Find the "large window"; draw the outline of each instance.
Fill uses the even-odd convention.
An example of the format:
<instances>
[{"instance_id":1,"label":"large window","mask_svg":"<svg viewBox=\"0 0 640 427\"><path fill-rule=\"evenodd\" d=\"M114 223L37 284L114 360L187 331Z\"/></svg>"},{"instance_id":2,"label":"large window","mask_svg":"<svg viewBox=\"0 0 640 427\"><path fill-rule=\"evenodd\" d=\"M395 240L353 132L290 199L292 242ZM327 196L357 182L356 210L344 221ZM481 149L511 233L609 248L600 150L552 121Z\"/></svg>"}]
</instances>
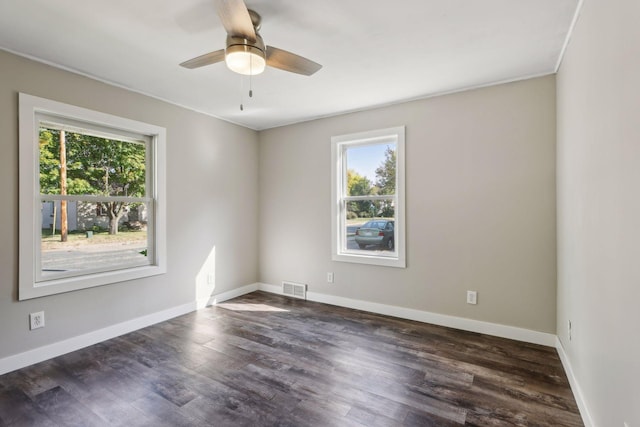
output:
<instances>
[{"instance_id":1,"label":"large window","mask_svg":"<svg viewBox=\"0 0 640 427\"><path fill-rule=\"evenodd\" d=\"M20 257L19 300L27 299L159 274L166 272L165 262L164 175L165 129L151 125L20 93Z\"/></svg>"},{"instance_id":2,"label":"large window","mask_svg":"<svg viewBox=\"0 0 640 427\"><path fill-rule=\"evenodd\" d=\"M404 127L394 128L332 137L332 218L333 260L399 267L405 267L404 180Z\"/></svg>"}]
</instances>

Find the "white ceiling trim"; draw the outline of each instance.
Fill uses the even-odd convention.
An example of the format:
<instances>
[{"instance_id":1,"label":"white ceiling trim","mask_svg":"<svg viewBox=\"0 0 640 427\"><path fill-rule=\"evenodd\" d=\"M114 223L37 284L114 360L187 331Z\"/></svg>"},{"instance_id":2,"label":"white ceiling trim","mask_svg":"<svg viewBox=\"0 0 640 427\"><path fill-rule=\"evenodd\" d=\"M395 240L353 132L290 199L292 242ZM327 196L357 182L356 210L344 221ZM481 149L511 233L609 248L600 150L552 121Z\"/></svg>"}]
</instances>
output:
<instances>
[{"instance_id":1,"label":"white ceiling trim","mask_svg":"<svg viewBox=\"0 0 640 427\"><path fill-rule=\"evenodd\" d=\"M215 0L138 0L134 2L123 0L56 0L55 6L46 0L0 2L0 49L101 82L248 128L260 130L516 81L557 72L583 0L407 0L393 3L362 0L303 2L292 0L246 0L247 6L263 14L262 35L268 43L302 55L322 64L323 68L312 76L306 77L269 68L253 81L254 98L248 99L238 76L221 63L190 71L177 65L191 57L224 47L225 32L215 11ZM50 22L55 17L56 31L50 31ZM240 101L246 105L240 112Z\"/></svg>"},{"instance_id":2,"label":"white ceiling trim","mask_svg":"<svg viewBox=\"0 0 640 427\"><path fill-rule=\"evenodd\" d=\"M581 13L584 2L584 0L580 0L577 6L568 31L563 45L555 67L555 72L556 74L559 70L563 60L574 31L578 20Z\"/></svg>"},{"instance_id":3,"label":"white ceiling trim","mask_svg":"<svg viewBox=\"0 0 640 427\"><path fill-rule=\"evenodd\" d=\"M2 46L0 46L0 50L28 59L35 62L39 63L74 74L111 86L152 98L166 103L215 118L224 121L241 126L246 127L243 125L238 123L234 123L222 117L219 117L209 112L197 110L187 105L183 105L171 100L130 87L84 72L78 70L64 65L30 55L15 51Z\"/></svg>"},{"instance_id":4,"label":"white ceiling trim","mask_svg":"<svg viewBox=\"0 0 640 427\"><path fill-rule=\"evenodd\" d=\"M555 72L540 73L529 75L487 83L469 86L449 91L445 91L416 97L394 102L383 103L368 107L343 111L333 114L328 114L315 117L309 119L287 122L276 127L290 126L297 124L360 112L373 110L401 104L460 93L505 84L553 75ZM71 68L66 66L11 50L0 46L0 50L58 69L65 71L115 87L145 96L182 108L252 130L257 131L267 130L271 128L261 128L248 126L244 124L235 122L226 118L217 116L209 112L200 110L151 94L86 73Z\"/></svg>"}]
</instances>

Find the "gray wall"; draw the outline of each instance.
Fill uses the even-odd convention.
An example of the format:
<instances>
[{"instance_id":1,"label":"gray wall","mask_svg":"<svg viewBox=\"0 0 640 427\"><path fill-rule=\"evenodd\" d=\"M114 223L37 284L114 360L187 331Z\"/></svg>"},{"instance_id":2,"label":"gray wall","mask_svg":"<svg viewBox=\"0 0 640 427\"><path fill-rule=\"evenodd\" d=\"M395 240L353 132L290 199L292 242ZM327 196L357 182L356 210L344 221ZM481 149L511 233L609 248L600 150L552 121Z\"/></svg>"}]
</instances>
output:
<instances>
[{"instance_id":1,"label":"gray wall","mask_svg":"<svg viewBox=\"0 0 640 427\"><path fill-rule=\"evenodd\" d=\"M555 136L555 78L550 76L293 125L260 132L260 240L260 282L277 285L286 280L306 283L313 292L475 319L555 334L556 323ZM402 269L335 262L331 261L330 136L389 127L406 124L406 161L407 269ZM465 302L467 289L478 290L479 305L473 307ZM326 274L335 271L335 284L326 284Z\"/></svg>"},{"instance_id":2,"label":"gray wall","mask_svg":"<svg viewBox=\"0 0 640 427\"><path fill-rule=\"evenodd\" d=\"M258 281L275 284L287 279L307 283L311 291L516 326L546 332L556 333L555 129L556 116L554 76L424 100L264 131L255 132L0 51L0 197L0 358ZM557 330L596 426L640 425L640 341L637 334L640 317L635 301L640 298L638 253L640 206L638 194L640 146L640 44L640 3L634 0L586 0L557 79L558 247ZM19 91L167 127L168 133L168 271L167 275L17 303L18 192L17 95ZM330 234L330 136L399 125L407 125L407 269L397 269L332 262ZM27 313L44 309L48 327L28 332ZM464 303L466 289L479 290L479 305L470 307ZM205 283L208 272L215 273L215 289ZM324 283L328 271L335 272L336 284ZM568 337L567 322L573 321L572 340Z\"/></svg>"},{"instance_id":3,"label":"gray wall","mask_svg":"<svg viewBox=\"0 0 640 427\"><path fill-rule=\"evenodd\" d=\"M586 0L557 77L558 136L558 335L565 349L596 426L622 426L625 420L629 426L640 426L640 311L637 303L640 297L640 102L640 4L637 0ZM568 321L572 321L572 340L568 334Z\"/></svg>"},{"instance_id":4,"label":"gray wall","mask_svg":"<svg viewBox=\"0 0 640 427\"><path fill-rule=\"evenodd\" d=\"M257 282L257 187L258 149L256 132L140 95L0 51L0 198L0 353L1 358L148 314L189 303L193 300ZM18 193L18 91L165 127L167 131L167 164L168 274L17 303ZM46 328L34 331L28 331L28 313L45 310ZM215 274L215 287L206 283L207 273ZM214 88L210 88L210 96L215 96Z\"/></svg>"}]
</instances>

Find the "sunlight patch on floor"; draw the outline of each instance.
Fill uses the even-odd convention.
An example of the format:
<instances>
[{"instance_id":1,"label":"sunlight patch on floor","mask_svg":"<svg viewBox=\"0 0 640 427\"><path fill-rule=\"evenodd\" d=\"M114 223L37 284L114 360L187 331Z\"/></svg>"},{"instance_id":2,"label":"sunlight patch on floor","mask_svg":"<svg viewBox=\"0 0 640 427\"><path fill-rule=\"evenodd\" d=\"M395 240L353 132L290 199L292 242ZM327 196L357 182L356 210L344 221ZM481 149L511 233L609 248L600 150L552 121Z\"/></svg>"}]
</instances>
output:
<instances>
[{"instance_id":1,"label":"sunlight patch on floor","mask_svg":"<svg viewBox=\"0 0 640 427\"><path fill-rule=\"evenodd\" d=\"M238 303L220 303L215 306L219 307L234 311L244 311L259 312L257 311L266 312L288 312L289 310L279 308L264 304Z\"/></svg>"}]
</instances>

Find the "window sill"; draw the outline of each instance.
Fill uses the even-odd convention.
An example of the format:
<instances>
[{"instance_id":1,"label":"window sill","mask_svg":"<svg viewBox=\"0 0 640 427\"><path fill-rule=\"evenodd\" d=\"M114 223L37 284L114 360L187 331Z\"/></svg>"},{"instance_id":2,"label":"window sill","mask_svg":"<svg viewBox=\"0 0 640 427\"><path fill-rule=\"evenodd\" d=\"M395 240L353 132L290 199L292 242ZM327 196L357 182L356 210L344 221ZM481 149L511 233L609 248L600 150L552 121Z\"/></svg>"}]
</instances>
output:
<instances>
[{"instance_id":1,"label":"window sill","mask_svg":"<svg viewBox=\"0 0 640 427\"><path fill-rule=\"evenodd\" d=\"M109 271L74 277L69 277L49 280L41 282L32 283L32 286L21 286L21 291L18 299L23 300L51 295L104 285L159 275L166 273L166 268L158 266L140 266L142 267L129 268L122 270Z\"/></svg>"},{"instance_id":2,"label":"window sill","mask_svg":"<svg viewBox=\"0 0 640 427\"><path fill-rule=\"evenodd\" d=\"M345 253L333 254L332 257L333 261L345 262L363 264L391 267L400 268L406 268L406 261L404 258L396 257L385 257L373 255L368 255L344 252Z\"/></svg>"}]
</instances>

